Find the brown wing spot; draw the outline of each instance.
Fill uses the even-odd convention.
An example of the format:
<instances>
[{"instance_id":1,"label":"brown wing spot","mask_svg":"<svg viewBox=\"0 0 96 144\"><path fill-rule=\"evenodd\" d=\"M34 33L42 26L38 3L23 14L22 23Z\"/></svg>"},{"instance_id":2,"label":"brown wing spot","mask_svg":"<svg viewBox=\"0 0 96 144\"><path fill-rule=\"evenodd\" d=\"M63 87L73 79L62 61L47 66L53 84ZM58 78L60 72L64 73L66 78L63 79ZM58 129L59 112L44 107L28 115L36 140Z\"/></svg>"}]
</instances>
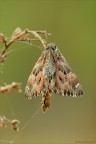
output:
<instances>
[{"instance_id":1,"label":"brown wing spot","mask_svg":"<svg viewBox=\"0 0 96 144\"><path fill-rule=\"evenodd\" d=\"M39 78L37 82L38 86L40 84L41 80L41 78Z\"/></svg>"},{"instance_id":2,"label":"brown wing spot","mask_svg":"<svg viewBox=\"0 0 96 144\"><path fill-rule=\"evenodd\" d=\"M70 69L65 63L64 65L64 74L69 74L70 73Z\"/></svg>"},{"instance_id":3,"label":"brown wing spot","mask_svg":"<svg viewBox=\"0 0 96 144\"><path fill-rule=\"evenodd\" d=\"M32 74L31 73L28 79L27 83L29 87L32 87L32 85L35 79L35 76Z\"/></svg>"},{"instance_id":4,"label":"brown wing spot","mask_svg":"<svg viewBox=\"0 0 96 144\"><path fill-rule=\"evenodd\" d=\"M62 65L58 65L58 70L62 72L64 71L64 69Z\"/></svg>"},{"instance_id":5,"label":"brown wing spot","mask_svg":"<svg viewBox=\"0 0 96 144\"><path fill-rule=\"evenodd\" d=\"M60 81L62 82L62 78L59 76Z\"/></svg>"},{"instance_id":6,"label":"brown wing spot","mask_svg":"<svg viewBox=\"0 0 96 144\"><path fill-rule=\"evenodd\" d=\"M40 71L42 71L42 66L37 66L39 67L34 68L32 73L33 73L34 76L37 76Z\"/></svg>"},{"instance_id":7,"label":"brown wing spot","mask_svg":"<svg viewBox=\"0 0 96 144\"><path fill-rule=\"evenodd\" d=\"M56 74L57 86L60 85L62 85L64 82L64 77L65 79L64 73L63 73L60 71L56 72Z\"/></svg>"},{"instance_id":8,"label":"brown wing spot","mask_svg":"<svg viewBox=\"0 0 96 144\"><path fill-rule=\"evenodd\" d=\"M71 70L70 69L68 65L65 64L67 63L62 62L64 61L58 60L57 63L58 70L64 73L65 75L70 73Z\"/></svg>"},{"instance_id":9,"label":"brown wing spot","mask_svg":"<svg viewBox=\"0 0 96 144\"><path fill-rule=\"evenodd\" d=\"M63 89L64 93L64 95L69 96L73 95L72 94L72 88L70 86L68 82L65 82ZM62 92L62 94L63 94L63 93Z\"/></svg>"},{"instance_id":10,"label":"brown wing spot","mask_svg":"<svg viewBox=\"0 0 96 144\"><path fill-rule=\"evenodd\" d=\"M44 63L44 59L41 57L40 57L33 69L28 79L27 83L27 87L26 90L28 87L28 90L27 90L29 94L29 95L34 96L38 95L39 92L40 94L42 87L43 89L43 76L44 78L42 71L42 70Z\"/></svg>"},{"instance_id":11,"label":"brown wing spot","mask_svg":"<svg viewBox=\"0 0 96 144\"><path fill-rule=\"evenodd\" d=\"M35 76L37 75L36 70L36 68L34 68L33 73L34 77Z\"/></svg>"},{"instance_id":12,"label":"brown wing spot","mask_svg":"<svg viewBox=\"0 0 96 144\"><path fill-rule=\"evenodd\" d=\"M43 84L44 82L43 77L44 77L42 72L40 71L38 75L36 76L33 87L32 86L32 90L31 90L34 95L37 93L40 93L41 92L43 88Z\"/></svg>"},{"instance_id":13,"label":"brown wing spot","mask_svg":"<svg viewBox=\"0 0 96 144\"><path fill-rule=\"evenodd\" d=\"M78 82L77 76L73 73L70 72L67 76L67 78L69 82L69 84L73 87L75 87Z\"/></svg>"}]
</instances>

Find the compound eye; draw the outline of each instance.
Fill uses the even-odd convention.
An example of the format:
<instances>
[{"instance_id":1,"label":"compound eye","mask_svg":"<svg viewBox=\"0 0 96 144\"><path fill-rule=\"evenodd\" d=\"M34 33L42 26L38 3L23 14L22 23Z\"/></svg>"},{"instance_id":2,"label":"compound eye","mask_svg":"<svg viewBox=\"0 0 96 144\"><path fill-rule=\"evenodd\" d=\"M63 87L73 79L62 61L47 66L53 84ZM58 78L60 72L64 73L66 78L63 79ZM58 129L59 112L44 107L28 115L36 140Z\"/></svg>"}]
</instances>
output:
<instances>
[{"instance_id":1,"label":"compound eye","mask_svg":"<svg viewBox=\"0 0 96 144\"><path fill-rule=\"evenodd\" d=\"M52 48L52 50L56 50L56 46L55 44Z\"/></svg>"}]
</instances>

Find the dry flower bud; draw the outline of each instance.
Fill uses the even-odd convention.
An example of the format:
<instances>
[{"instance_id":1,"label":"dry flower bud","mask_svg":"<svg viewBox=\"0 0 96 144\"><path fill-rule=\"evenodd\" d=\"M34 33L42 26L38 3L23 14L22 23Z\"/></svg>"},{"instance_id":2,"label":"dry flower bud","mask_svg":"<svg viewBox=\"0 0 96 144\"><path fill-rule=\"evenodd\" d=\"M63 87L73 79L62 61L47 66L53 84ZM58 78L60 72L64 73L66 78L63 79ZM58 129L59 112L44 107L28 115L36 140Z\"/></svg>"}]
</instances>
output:
<instances>
[{"instance_id":1,"label":"dry flower bud","mask_svg":"<svg viewBox=\"0 0 96 144\"><path fill-rule=\"evenodd\" d=\"M12 34L12 39L18 39L18 40L24 41L27 40L28 37L28 34L24 34L22 35L22 30L19 27L15 29L15 31L13 32L13 34ZM20 35L21 35L21 36ZM19 37L20 36L20 37Z\"/></svg>"},{"instance_id":2,"label":"dry flower bud","mask_svg":"<svg viewBox=\"0 0 96 144\"><path fill-rule=\"evenodd\" d=\"M18 123L19 125L20 123L20 121L15 119L11 121L12 127L14 131L19 131Z\"/></svg>"},{"instance_id":3,"label":"dry flower bud","mask_svg":"<svg viewBox=\"0 0 96 144\"><path fill-rule=\"evenodd\" d=\"M5 34L0 33L0 43L2 43L6 44L7 40L5 36L3 35Z\"/></svg>"},{"instance_id":4,"label":"dry flower bud","mask_svg":"<svg viewBox=\"0 0 96 144\"><path fill-rule=\"evenodd\" d=\"M5 119L6 119L5 116L0 116L0 128L1 128L6 126Z\"/></svg>"}]
</instances>

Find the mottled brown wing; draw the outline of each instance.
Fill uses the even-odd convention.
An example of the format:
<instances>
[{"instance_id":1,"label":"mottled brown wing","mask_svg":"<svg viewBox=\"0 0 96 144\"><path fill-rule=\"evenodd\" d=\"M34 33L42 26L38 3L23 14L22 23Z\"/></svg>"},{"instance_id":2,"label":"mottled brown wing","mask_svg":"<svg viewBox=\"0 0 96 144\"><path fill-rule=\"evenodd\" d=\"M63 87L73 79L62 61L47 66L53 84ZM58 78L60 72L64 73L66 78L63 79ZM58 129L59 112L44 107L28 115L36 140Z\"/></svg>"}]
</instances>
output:
<instances>
[{"instance_id":1,"label":"mottled brown wing","mask_svg":"<svg viewBox=\"0 0 96 144\"><path fill-rule=\"evenodd\" d=\"M42 71L44 64L45 60L44 62L44 51L43 53L35 65L28 79L27 84L25 88L25 97L28 99L32 99L30 98L35 97L39 94L40 94L43 88L44 80L44 76Z\"/></svg>"},{"instance_id":2,"label":"mottled brown wing","mask_svg":"<svg viewBox=\"0 0 96 144\"><path fill-rule=\"evenodd\" d=\"M59 57L57 58L56 67L56 76L55 83L54 92L57 93L55 92L59 93L64 96L79 96L83 94L83 91L82 86L81 86L77 77L72 71L66 60L62 55L62 54L59 53Z\"/></svg>"}]
</instances>

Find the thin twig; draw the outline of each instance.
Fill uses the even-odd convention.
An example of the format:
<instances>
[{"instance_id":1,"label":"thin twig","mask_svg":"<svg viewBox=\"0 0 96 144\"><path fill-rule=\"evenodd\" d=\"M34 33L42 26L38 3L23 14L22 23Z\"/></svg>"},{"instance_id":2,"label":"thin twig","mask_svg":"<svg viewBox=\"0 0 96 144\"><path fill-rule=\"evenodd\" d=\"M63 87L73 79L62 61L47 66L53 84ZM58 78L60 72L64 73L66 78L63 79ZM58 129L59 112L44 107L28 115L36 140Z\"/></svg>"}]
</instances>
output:
<instances>
[{"instance_id":1,"label":"thin twig","mask_svg":"<svg viewBox=\"0 0 96 144\"><path fill-rule=\"evenodd\" d=\"M21 92L21 84L20 83L12 82L13 83L5 86L1 86L0 89L0 94L3 93L7 93L11 91L13 89L18 90L16 91Z\"/></svg>"},{"instance_id":2,"label":"thin twig","mask_svg":"<svg viewBox=\"0 0 96 144\"><path fill-rule=\"evenodd\" d=\"M46 41L43 39L42 38L36 31L26 30L27 33L31 33L32 34L41 42L44 47L45 49L46 47ZM44 32L43 31L43 33L44 33Z\"/></svg>"},{"instance_id":3,"label":"thin twig","mask_svg":"<svg viewBox=\"0 0 96 144\"><path fill-rule=\"evenodd\" d=\"M26 41L30 43L28 44L30 44L32 40L34 41L35 40L39 40L42 44L45 49L46 47L47 42L39 35L42 34L46 36L49 36L51 34L46 32L48 31L41 31L43 30L39 31L34 31L27 29L26 28L23 32L20 28L17 28L13 34L11 40L7 41L6 39L6 43L5 43L4 38L5 38L3 34L1 36L1 40L0 38L1 42L3 42L5 45L4 48L0 53L0 62L3 62L5 58L7 55L7 51L11 45L13 43L17 40L22 41ZM29 34L31 34L37 39L35 39L30 40L28 37Z\"/></svg>"},{"instance_id":4,"label":"thin twig","mask_svg":"<svg viewBox=\"0 0 96 144\"><path fill-rule=\"evenodd\" d=\"M14 41L18 39L26 33L26 31L23 31L23 32L18 35L18 36L13 39L12 39L6 44L4 49L2 50L1 55L4 55L9 47Z\"/></svg>"},{"instance_id":5,"label":"thin twig","mask_svg":"<svg viewBox=\"0 0 96 144\"><path fill-rule=\"evenodd\" d=\"M14 131L18 131L19 130L18 123L19 125L20 121L16 119L11 120L9 119L4 116L0 116L0 128L2 128L8 126L10 124L12 127Z\"/></svg>"}]
</instances>

